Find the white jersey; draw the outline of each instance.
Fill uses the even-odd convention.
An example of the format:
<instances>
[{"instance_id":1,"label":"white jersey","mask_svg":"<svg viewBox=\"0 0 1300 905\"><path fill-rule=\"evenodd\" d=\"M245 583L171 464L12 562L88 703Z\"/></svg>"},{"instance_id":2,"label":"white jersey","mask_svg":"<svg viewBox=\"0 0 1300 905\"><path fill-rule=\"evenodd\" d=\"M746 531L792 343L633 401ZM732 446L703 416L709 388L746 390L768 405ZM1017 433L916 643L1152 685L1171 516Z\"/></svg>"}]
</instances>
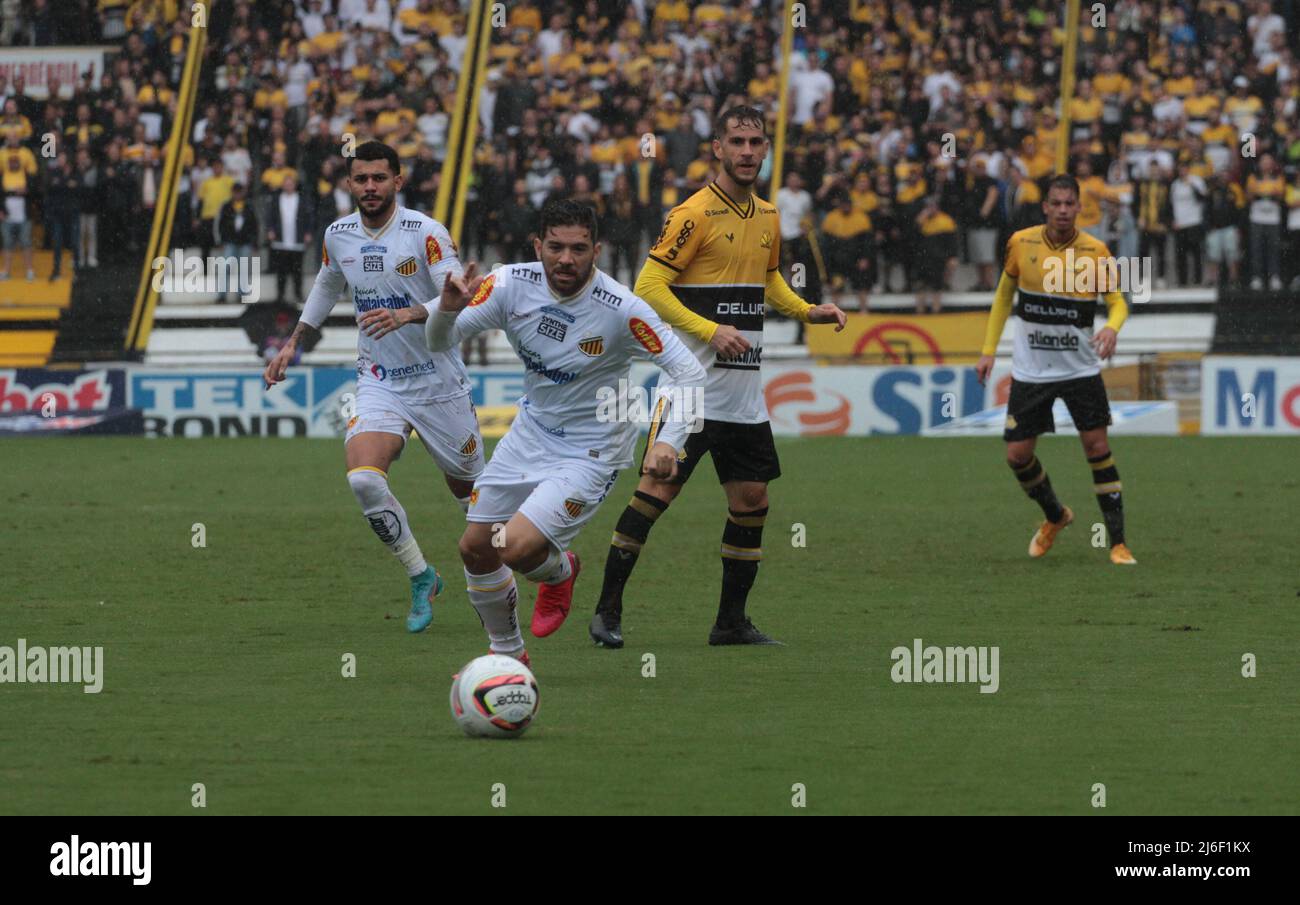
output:
<instances>
[{"instance_id":1,"label":"white jersey","mask_svg":"<svg viewBox=\"0 0 1300 905\"><path fill-rule=\"evenodd\" d=\"M587 284L572 297L561 299L549 289L541 262L501 266L487 277L466 308L456 315L433 310L426 329L432 349L456 348L462 340L488 329L502 329L526 368L525 394L519 401L519 413L513 428L545 434L552 455L584 458L619 468L631 464L637 428L634 418L607 418L610 397L627 378L632 357L650 359L662 367L673 384L701 393L707 376L701 364L650 307L626 287L596 268Z\"/></svg>"},{"instance_id":2,"label":"white jersey","mask_svg":"<svg viewBox=\"0 0 1300 905\"><path fill-rule=\"evenodd\" d=\"M396 206L391 220L379 230L371 231L361 222L359 211L339 219L325 229L322 264L299 320L319 330L339 295L349 286L357 319L366 312L381 307L400 309L422 303L432 311L447 275L463 273L455 245L443 225L420 212ZM431 354L425 342L423 324L408 324L375 340L362 332L358 338L357 386L376 385L397 393L410 400L442 400L466 395L472 389L457 349Z\"/></svg>"}]
</instances>

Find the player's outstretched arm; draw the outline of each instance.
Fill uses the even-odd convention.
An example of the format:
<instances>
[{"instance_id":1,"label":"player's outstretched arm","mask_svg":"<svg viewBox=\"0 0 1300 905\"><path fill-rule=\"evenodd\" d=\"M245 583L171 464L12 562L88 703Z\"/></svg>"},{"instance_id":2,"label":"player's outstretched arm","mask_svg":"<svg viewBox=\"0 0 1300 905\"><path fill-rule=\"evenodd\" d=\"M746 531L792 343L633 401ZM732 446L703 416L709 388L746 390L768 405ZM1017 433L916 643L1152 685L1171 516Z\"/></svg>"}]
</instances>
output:
<instances>
[{"instance_id":1,"label":"player's outstretched arm","mask_svg":"<svg viewBox=\"0 0 1300 905\"><path fill-rule=\"evenodd\" d=\"M672 413L677 427L689 427L683 422L703 416L695 408L696 403L702 401L707 374L694 355L644 301L634 298L629 306L627 328L631 343L629 349L634 356L648 359L659 365L667 375L667 383L677 389L683 410ZM660 438L648 451L645 463L647 473L659 480L669 480L676 475L679 446L662 439L672 435L683 448L686 431L666 428L659 433Z\"/></svg>"},{"instance_id":2,"label":"player's outstretched arm","mask_svg":"<svg viewBox=\"0 0 1300 905\"><path fill-rule=\"evenodd\" d=\"M425 325L426 341L432 351L440 352L457 346L464 340L486 330L505 328L504 305L504 269L483 277L477 274L477 263L471 262L461 275L448 274L436 307Z\"/></svg>"},{"instance_id":3,"label":"player's outstretched arm","mask_svg":"<svg viewBox=\"0 0 1300 905\"><path fill-rule=\"evenodd\" d=\"M778 268L768 271L765 288L765 299L776 309L786 315L810 324L836 324L836 332L843 330L847 322L847 316L835 303L825 303L818 305L811 305L798 296L785 281Z\"/></svg>"},{"instance_id":4,"label":"player's outstretched arm","mask_svg":"<svg viewBox=\"0 0 1300 905\"><path fill-rule=\"evenodd\" d=\"M1109 359L1116 349L1118 332L1128 317L1128 306L1120 291L1110 291L1103 296L1108 309L1108 319L1106 323L1092 338L1091 342L1101 360Z\"/></svg>"},{"instance_id":5,"label":"player's outstretched arm","mask_svg":"<svg viewBox=\"0 0 1300 905\"><path fill-rule=\"evenodd\" d=\"M986 334L979 361L976 367L978 379L982 385L986 382L994 366L996 350L1007 320L1011 313L1016 287L1016 280L1004 270L997 287L986 330Z\"/></svg>"},{"instance_id":6,"label":"player's outstretched arm","mask_svg":"<svg viewBox=\"0 0 1300 905\"><path fill-rule=\"evenodd\" d=\"M645 262L633 290L637 297L645 301L664 322L708 344L718 353L727 356L737 356L748 350L750 345L735 327L716 323L693 312L683 304L671 290L671 284L677 273L673 268L651 257Z\"/></svg>"},{"instance_id":7,"label":"player's outstretched arm","mask_svg":"<svg viewBox=\"0 0 1300 905\"><path fill-rule=\"evenodd\" d=\"M331 266L327 258L315 278L310 292L305 302L299 321L290 337L264 370L264 379L268 389L275 384L284 380L288 368L297 354L299 342L304 339L318 337L322 325L347 285L345 276Z\"/></svg>"}]
</instances>

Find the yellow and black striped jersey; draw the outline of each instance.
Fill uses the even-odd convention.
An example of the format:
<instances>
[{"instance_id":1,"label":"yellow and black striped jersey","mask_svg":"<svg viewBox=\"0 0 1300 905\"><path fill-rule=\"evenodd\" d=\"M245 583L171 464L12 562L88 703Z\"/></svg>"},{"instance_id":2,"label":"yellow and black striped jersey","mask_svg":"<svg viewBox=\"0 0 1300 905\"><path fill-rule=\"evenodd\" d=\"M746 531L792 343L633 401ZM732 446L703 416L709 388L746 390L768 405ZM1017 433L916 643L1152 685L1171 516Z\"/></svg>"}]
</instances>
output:
<instances>
[{"instance_id":1,"label":"yellow and black striped jersey","mask_svg":"<svg viewBox=\"0 0 1300 905\"><path fill-rule=\"evenodd\" d=\"M717 356L706 340L683 330L683 339L709 373L705 396L705 418L753 424L767 419L760 378L765 301L769 273L778 269L780 258L779 220L776 206L753 195L743 204L737 202L712 182L670 211L662 231L649 253L649 260L668 268L675 274L668 287L679 302L702 320L736 327L752 347L738 357Z\"/></svg>"},{"instance_id":2,"label":"yellow and black striped jersey","mask_svg":"<svg viewBox=\"0 0 1300 905\"><path fill-rule=\"evenodd\" d=\"M1044 225L1018 230L1008 240L1004 265L1005 275L1015 282L1016 298L1010 313L1016 318L1013 357L1013 378L1026 382L1049 382L1076 378L1100 373L1100 363L1091 341L1099 294L1104 297L1112 316L1108 324L1118 331L1128 311L1118 287L1122 275L1113 265L1114 259L1106 245L1082 230L1061 245L1052 242Z\"/></svg>"}]
</instances>

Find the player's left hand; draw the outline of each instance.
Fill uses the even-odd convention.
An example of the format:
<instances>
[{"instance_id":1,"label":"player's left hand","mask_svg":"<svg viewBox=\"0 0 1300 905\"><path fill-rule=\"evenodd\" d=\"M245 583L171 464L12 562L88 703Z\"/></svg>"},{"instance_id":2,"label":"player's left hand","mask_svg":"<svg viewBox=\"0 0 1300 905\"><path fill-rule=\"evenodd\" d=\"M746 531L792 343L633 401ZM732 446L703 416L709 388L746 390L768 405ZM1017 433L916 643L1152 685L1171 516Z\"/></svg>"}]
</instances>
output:
<instances>
[{"instance_id":1,"label":"player's left hand","mask_svg":"<svg viewBox=\"0 0 1300 905\"><path fill-rule=\"evenodd\" d=\"M1091 342L1099 358L1103 360L1108 359L1115 351L1117 340L1117 335L1115 329L1108 327L1104 327L1092 337Z\"/></svg>"},{"instance_id":2,"label":"player's left hand","mask_svg":"<svg viewBox=\"0 0 1300 905\"><path fill-rule=\"evenodd\" d=\"M646 473L656 480L665 481L670 480L677 475L677 452L669 443L657 442L652 446L647 455L645 467Z\"/></svg>"},{"instance_id":3,"label":"player's left hand","mask_svg":"<svg viewBox=\"0 0 1300 905\"><path fill-rule=\"evenodd\" d=\"M847 320L846 313L833 303L823 303L812 308L809 312L809 324L828 324L833 323L837 324L834 332L840 332L845 328Z\"/></svg>"},{"instance_id":4,"label":"player's left hand","mask_svg":"<svg viewBox=\"0 0 1300 905\"><path fill-rule=\"evenodd\" d=\"M425 319L419 315L428 315L423 306L416 305L409 308L401 309L376 308L363 314L358 321L359 327L371 338L376 339L394 331L407 324Z\"/></svg>"}]
</instances>

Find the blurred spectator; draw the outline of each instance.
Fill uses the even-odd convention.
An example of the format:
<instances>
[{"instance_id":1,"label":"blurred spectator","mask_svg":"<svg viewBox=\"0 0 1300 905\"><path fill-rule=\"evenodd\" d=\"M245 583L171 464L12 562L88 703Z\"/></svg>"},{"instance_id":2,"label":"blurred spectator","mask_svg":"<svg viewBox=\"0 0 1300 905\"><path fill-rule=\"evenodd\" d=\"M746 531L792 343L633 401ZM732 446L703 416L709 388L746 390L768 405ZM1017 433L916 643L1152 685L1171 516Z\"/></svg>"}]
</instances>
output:
<instances>
[{"instance_id":1,"label":"blurred spectator","mask_svg":"<svg viewBox=\"0 0 1300 905\"><path fill-rule=\"evenodd\" d=\"M28 281L34 280L32 241L32 219L31 200L38 171L36 160L30 149L20 144L19 133L12 129L4 133L4 146L0 151L0 183L4 196L4 207L0 228L3 232L4 265L0 272L0 279L9 279L13 249L20 249Z\"/></svg>"},{"instance_id":2,"label":"blurred spectator","mask_svg":"<svg viewBox=\"0 0 1300 905\"><path fill-rule=\"evenodd\" d=\"M978 269L978 280L975 291L991 291L995 288L994 267L999 260L997 247L998 227L998 202L999 194L997 182L987 172L987 157L979 156L973 161L966 196L966 219L969 259Z\"/></svg>"},{"instance_id":3,"label":"blurred spectator","mask_svg":"<svg viewBox=\"0 0 1300 905\"><path fill-rule=\"evenodd\" d=\"M776 204L778 209L782 251L785 265L790 266L801 264L806 270L811 264L806 236L806 220L813 211L813 198L805 189L802 177L795 171L788 171L784 178L784 187L777 193Z\"/></svg>"},{"instance_id":4,"label":"blurred spectator","mask_svg":"<svg viewBox=\"0 0 1300 905\"><path fill-rule=\"evenodd\" d=\"M1135 204L1140 238L1139 254L1153 259L1153 272L1158 289L1167 286L1167 258L1168 226L1170 222L1169 187L1163 172L1157 160L1149 160L1145 174L1137 185Z\"/></svg>"},{"instance_id":5,"label":"blurred spectator","mask_svg":"<svg viewBox=\"0 0 1300 905\"><path fill-rule=\"evenodd\" d=\"M923 204L922 210L917 216L917 227L922 240L920 254L918 260L916 306L917 314L923 314L928 299L930 313L939 313L941 293L949 286L957 261L958 248L956 238L957 227L952 217L940 209L939 200L936 196L930 196Z\"/></svg>"},{"instance_id":6,"label":"blurred spectator","mask_svg":"<svg viewBox=\"0 0 1300 905\"><path fill-rule=\"evenodd\" d=\"M312 244L315 225L315 209L299 192L295 175L288 175L281 181L280 189L275 198L276 203L268 214L267 239L271 249L271 266L276 275L277 301L287 301L286 290L287 283L292 282L294 302L301 303L305 298L302 292L303 251Z\"/></svg>"},{"instance_id":7,"label":"blurred spectator","mask_svg":"<svg viewBox=\"0 0 1300 905\"><path fill-rule=\"evenodd\" d=\"M871 234L872 224L869 216L862 210L854 207L853 200L847 191L838 195L835 207L822 222L823 243L826 265L833 289L837 290L847 285L855 295L860 313L866 314L869 310L868 294L874 279L875 244Z\"/></svg>"},{"instance_id":8,"label":"blurred spectator","mask_svg":"<svg viewBox=\"0 0 1300 905\"><path fill-rule=\"evenodd\" d=\"M224 247L225 258L252 259L258 239L258 220L254 208L247 200L247 190L242 183L234 183L231 199L220 208L215 223L214 242ZM227 291L222 293L219 303L228 302L229 290L227 286Z\"/></svg>"},{"instance_id":9,"label":"blurred spectator","mask_svg":"<svg viewBox=\"0 0 1300 905\"><path fill-rule=\"evenodd\" d=\"M76 169L80 177L78 207L79 211L77 239L77 254L85 268L98 268L98 227L99 211L103 204L103 195L100 183L100 168L93 160L89 146L82 145L77 148ZM178 220L183 216L183 212L177 214Z\"/></svg>"},{"instance_id":10,"label":"blurred spectator","mask_svg":"<svg viewBox=\"0 0 1300 905\"><path fill-rule=\"evenodd\" d=\"M1186 162L1180 162L1177 177L1170 186L1170 200L1172 211L1175 263L1179 287L1189 285L1188 261L1192 263L1190 285L1202 285L1202 253L1204 241L1204 207L1207 196L1207 188L1201 176L1192 174L1190 165Z\"/></svg>"},{"instance_id":11,"label":"blurred spectator","mask_svg":"<svg viewBox=\"0 0 1300 905\"><path fill-rule=\"evenodd\" d=\"M1283 288L1280 273L1282 213L1286 184L1277 166L1274 156L1266 153L1260 159L1258 173L1249 176L1246 183L1246 194L1249 205L1251 289L1258 290L1265 288L1275 291Z\"/></svg>"},{"instance_id":12,"label":"blurred spectator","mask_svg":"<svg viewBox=\"0 0 1300 905\"><path fill-rule=\"evenodd\" d=\"M72 252L74 270L81 266L80 254L76 240L80 209L81 179L70 163L66 151L60 151L47 169L43 200L45 224L53 251L53 265L49 280L54 281L60 277L63 254L65 248Z\"/></svg>"},{"instance_id":13,"label":"blurred spectator","mask_svg":"<svg viewBox=\"0 0 1300 905\"><path fill-rule=\"evenodd\" d=\"M617 279L631 286L635 281L637 272L642 262L639 256L640 248L637 204L627 174L621 172L616 175L605 211L604 225L601 229L603 239L609 249L609 259L608 272ZM626 277L620 277L620 266L626 262Z\"/></svg>"},{"instance_id":14,"label":"blurred spectator","mask_svg":"<svg viewBox=\"0 0 1300 905\"><path fill-rule=\"evenodd\" d=\"M216 238L215 223L222 208L233 194L235 180L224 172L224 163L219 157L211 161L210 173L199 183L198 196L200 206L199 213L195 228L200 238L199 243L202 257L208 258L214 244L221 245L221 240Z\"/></svg>"},{"instance_id":15,"label":"blurred spectator","mask_svg":"<svg viewBox=\"0 0 1300 905\"><path fill-rule=\"evenodd\" d=\"M498 218L498 254L503 262L531 261L535 259L531 239L537 223L538 209L532 204L524 179L515 179L512 195L504 204Z\"/></svg>"},{"instance_id":16,"label":"blurred spectator","mask_svg":"<svg viewBox=\"0 0 1300 905\"><path fill-rule=\"evenodd\" d=\"M1229 183L1227 178L1222 172L1216 172L1211 175L1205 207L1207 278L1210 285L1216 287L1221 286L1225 277L1228 286L1237 286L1240 251L1238 228L1244 202L1244 193L1236 183Z\"/></svg>"}]
</instances>

